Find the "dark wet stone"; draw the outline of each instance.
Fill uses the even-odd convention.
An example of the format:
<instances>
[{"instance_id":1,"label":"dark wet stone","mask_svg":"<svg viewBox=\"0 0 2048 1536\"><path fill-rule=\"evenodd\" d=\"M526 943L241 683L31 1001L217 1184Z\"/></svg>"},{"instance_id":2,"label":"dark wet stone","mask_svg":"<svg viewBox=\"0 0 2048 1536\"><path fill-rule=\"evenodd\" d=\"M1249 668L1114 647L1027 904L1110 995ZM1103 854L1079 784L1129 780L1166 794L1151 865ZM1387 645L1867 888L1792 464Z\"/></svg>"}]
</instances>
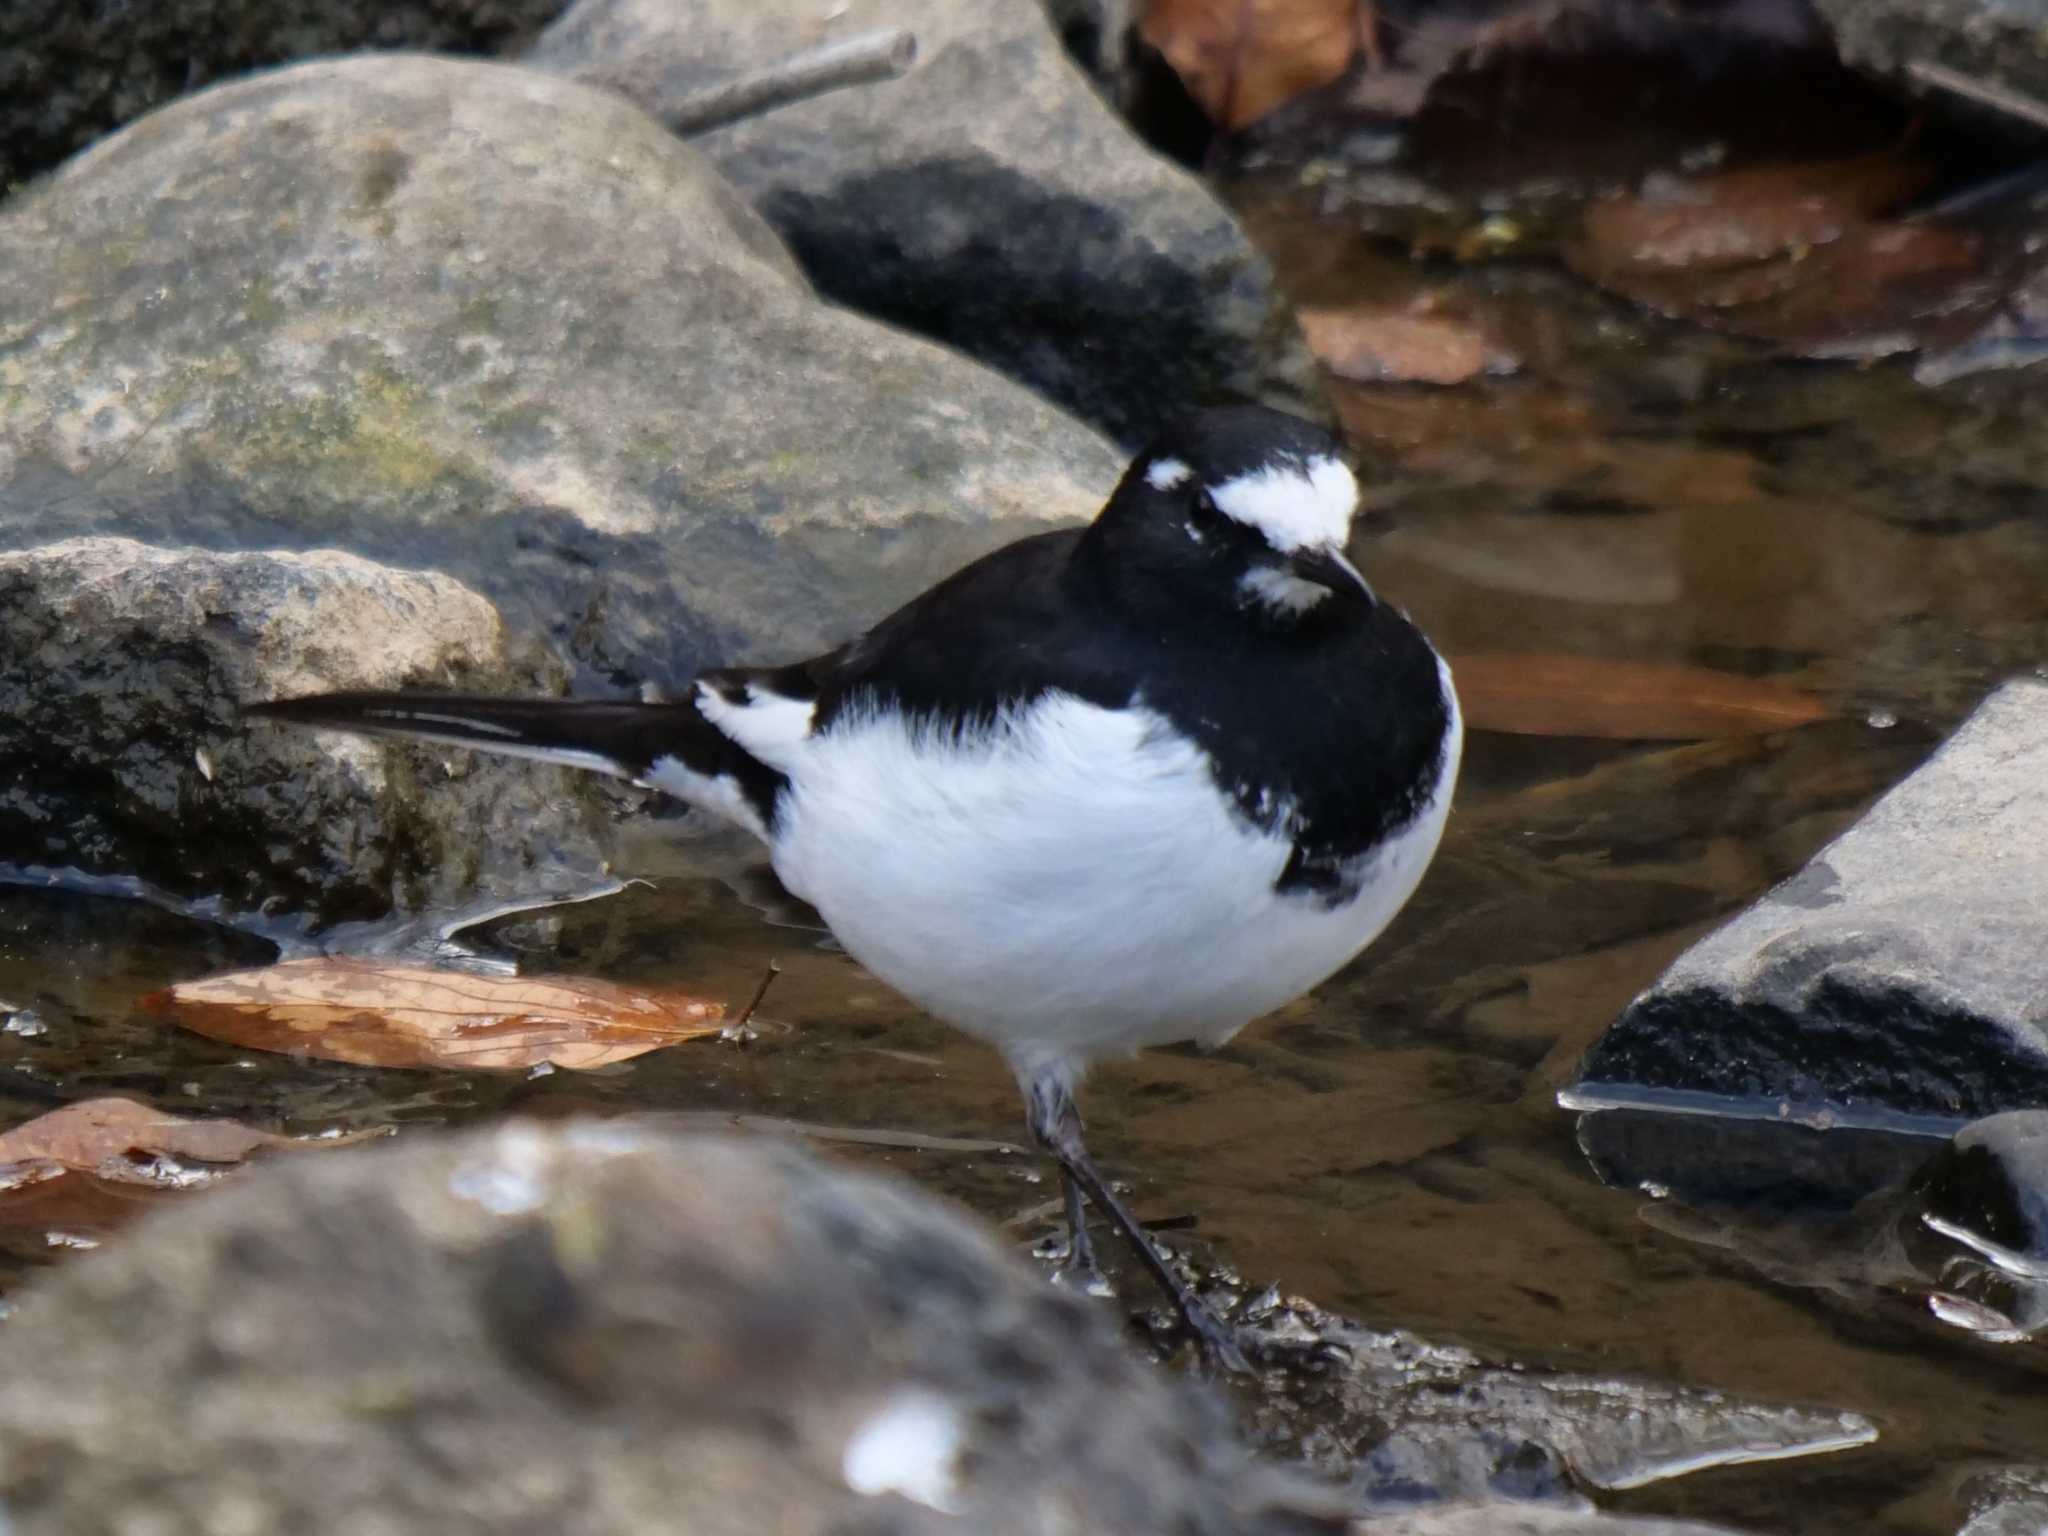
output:
<instances>
[{"instance_id":1,"label":"dark wet stone","mask_svg":"<svg viewBox=\"0 0 2048 1536\"><path fill-rule=\"evenodd\" d=\"M2048 1527L2048 1467L2029 1466L2002 1468L1970 1478L1961 1491L1970 1511L1968 1519L1960 1528L1956 1536L2035 1536Z\"/></svg>"},{"instance_id":2,"label":"dark wet stone","mask_svg":"<svg viewBox=\"0 0 2048 1536\"><path fill-rule=\"evenodd\" d=\"M1898 1185L1923 1165L1934 1140L1927 1136L1848 1128L1825 1128L1761 1117L1735 1117L1623 1108L1581 1115L1578 1130L1579 1146L1603 1181L1616 1187L1645 1189L1693 1204L1820 1213L1845 1210L1879 1190Z\"/></svg>"},{"instance_id":3,"label":"dark wet stone","mask_svg":"<svg viewBox=\"0 0 2048 1536\"><path fill-rule=\"evenodd\" d=\"M1454 1500L1488 1499L1501 1500L1576 1499L1561 1457L1549 1446L1496 1433L1462 1431L1437 1427L1398 1429L1374 1446L1355 1470L1349 1490L1360 1509L1377 1509Z\"/></svg>"},{"instance_id":4,"label":"dark wet stone","mask_svg":"<svg viewBox=\"0 0 2048 1536\"><path fill-rule=\"evenodd\" d=\"M1815 8L1831 27L1845 61L1898 78L1952 107L1959 99L1914 73L1914 65L1925 62L1950 70L1994 92L2004 88L2048 103L2048 4L2042 0L1815 0ZM2023 122L1990 107L1978 107L1984 121L2024 132Z\"/></svg>"},{"instance_id":5,"label":"dark wet stone","mask_svg":"<svg viewBox=\"0 0 2048 1536\"><path fill-rule=\"evenodd\" d=\"M1915 1179L1925 1221L2010 1269L2048 1278L2048 1110L2018 1110L1987 1117L1963 1128Z\"/></svg>"},{"instance_id":6,"label":"dark wet stone","mask_svg":"<svg viewBox=\"0 0 2048 1536\"><path fill-rule=\"evenodd\" d=\"M967 1219L898 1182L841 1170L774 1143L687 1137L623 1123L567 1122L296 1157L186 1205L27 1289L0 1339L0 1495L20 1536L88 1529L314 1530L345 1509L354 1528L399 1532L723 1533L861 1531L1300 1533L1341 1530L1332 1491L1250 1460L1219 1397L1145 1363L1118 1342L1102 1309L1045 1283ZM860 1442L890 1413L953 1427L959 1446L947 1456L933 1433L904 1494L857 1492Z\"/></svg>"},{"instance_id":7,"label":"dark wet stone","mask_svg":"<svg viewBox=\"0 0 2048 1536\"><path fill-rule=\"evenodd\" d=\"M906 79L825 95L703 136L696 141L778 230L827 297L941 340L1018 378L1129 444L1190 404L1252 397L1298 408L1316 399L1316 375L1268 267L1231 216L1195 176L1148 150L1090 88L1039 5L1022 0L862 0L833 8L828 24L809 0L779 0L739 7L702 0L582 0L540 39L529 62L632 92L636 82L659 75L664 93L717 84L811 44L889 26L916 34L921 61Z\"/></svg>"},{"instance_id":8,"label":"dark wet stone","mask_svg":"<svg viewBox=\"0 0 2048 1536\"><path fill-rule=\"evenodd\" d=\"M1561 1508L1542 1504L1480 1502L1378 1517L1369 1526L1373 1536L1735 1536L1729 1528L1673 1519L1606 1514L1590 1508Z\"/></svg>"},{"instance_id":9,"label":"dark wet stone","mask_svg":"<svg viewBox=\"0 0 2048 1536\"><path fill-rule=\"evenodd\" d=\"M1565 1099L1577 1106L1670 1103L1671 1093L1700 1096L1804 1123L1935 1128L2048 1099L2048 948L2041 943L2041 914L2048 904L2048 686L2032 680L2009 683L1987 700L1925 766L1896 788L1781 892L1773 892L1679 958L1592 1047Z\"/></svg>"},{"instance_id":10,"label":"dark wet stone","mask_svg":"<svg viewBox=\"0 0 2048 1536\"><path fill-rule=\"evenodd\" d=\"M182 898L222 896L230 907L253 909L281 903L334 920L441 903L479 883L531 886L548 870L597 872L610 816L587 775L471 768L463 755L242 724L241 703L322 688L424 686L531 692L560 684L560 669L518 654L489 601L445 575L395 570L338 551L234 553L159 548L120 538L79 538L0 556L0 756L0 864L68 868L140 878Z\"/></svg>"},{"instance_id":11,"label":"dark wet stone","mask_svg":"<svg viewBox=\"0 0 2048 1536\"><path fill-rule=\"evenodd\" d=\"M151 0L148 4L76 3L72 0L12 0L5 18L6 45L0 48L0 190L39 173L134 117L224 77L312 56L363 48L492 53L520 48L563 8L564 0L320 0L319 4L281 4L274 0Z\"/></svg>"},{"instance_id":12,"label":"dark wet stone","mask_svg":"<svg viewBox=\"0 0 2048 1536\"><path fill-rule=\"evenodd\" d=\"M620 97L527 69L408 55L320 62L223 86L177 103L101 144L0 213L0 547L95 531L219 549L340 547L390 565L444 571L492 599L515 637L542 637L578 666L580 687L678 681L709 661L798 656L837 642L983 551L1098 509L1122 464L1107 442L1032 394L943 348L817 301L779 241L700 154Z\"/></svg>"}]
</instances>

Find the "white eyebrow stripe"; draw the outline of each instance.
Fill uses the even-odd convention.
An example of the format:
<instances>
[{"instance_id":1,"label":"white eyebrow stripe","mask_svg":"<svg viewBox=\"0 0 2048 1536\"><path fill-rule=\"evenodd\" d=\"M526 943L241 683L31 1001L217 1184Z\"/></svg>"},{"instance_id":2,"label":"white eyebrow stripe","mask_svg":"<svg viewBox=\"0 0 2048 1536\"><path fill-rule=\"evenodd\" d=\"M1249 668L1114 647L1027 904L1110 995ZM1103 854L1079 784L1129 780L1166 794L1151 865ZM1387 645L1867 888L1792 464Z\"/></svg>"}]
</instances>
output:
<instances>
[{"instance_id":1,"label":"white eyebrow stripe","mask_svg":"<svg viewBox=\"0 0 2048 1536\"><path fill-rule=\"evenodd\" d=\"M1333 457L1317 456L1303 465L1268 465L1209 488L1215 507L1234 520L1259 531L1273 548L1284 553L1307 547L1340 546L1346 541L1358 497L1357 483L1348 466Z\"/></svg>"},{"instance_id":2,"label":"white eyebrow stripe","mask_svg":"<svg viewBox=\"0 0 2048 1536\"><path fill-rule=\"evenodd\" d=\"M1192 476L1192 469L1184 462L1174 458L1163 458L1153 463L1146 472L1147 483L1155 490L1170 490L1186 482Z\"/></svg>"}]
</instances>

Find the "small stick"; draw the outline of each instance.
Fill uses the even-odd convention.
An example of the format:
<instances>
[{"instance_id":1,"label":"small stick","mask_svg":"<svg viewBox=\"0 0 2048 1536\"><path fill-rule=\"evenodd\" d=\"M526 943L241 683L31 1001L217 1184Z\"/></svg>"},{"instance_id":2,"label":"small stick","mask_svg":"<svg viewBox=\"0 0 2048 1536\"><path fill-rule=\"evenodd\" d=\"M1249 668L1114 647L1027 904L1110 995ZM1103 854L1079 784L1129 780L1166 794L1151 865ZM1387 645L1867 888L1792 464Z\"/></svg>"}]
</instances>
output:
<instances>
[{"instance_id":1,"label":"small stick","mask_svg":"<svg viewBox=\"0 0 2048 1536\"><path fill-rule=\"evenodd\" d=\"M2010 88L1975 79L1951 68L1928 60L1914 59L1905 62L1905 72L1912 78L2040 127L2048 127L2048 103Z\"/></svg>"},{"instance_id":2,"label":"small stick","mask_svg":"<svg viewBox=\"0 0 2048 1536\"><path fill-rule=\"evenodd\" d=\"M782 971L779 962L771 960L755 992L738 1017L721 1032L722 1038L730 1040L743 1040L749 1037L748 1025L775 978Z\"/></svg>"},{"instance_id":3,"label":"small stick","mask_svg":"<svg viewBox=\"0 0 2048 1536\"><path fill-rule=\"evenodd\" d=\"M783 58L760 69L726 82L671 98L657 88L646 98L629 89L628 93L676 133L687 136L712 130L744 118L842 87L897 78L907 73L917 58L915 35L897 28L862 34Z\"/></svg>"}]
</instances>

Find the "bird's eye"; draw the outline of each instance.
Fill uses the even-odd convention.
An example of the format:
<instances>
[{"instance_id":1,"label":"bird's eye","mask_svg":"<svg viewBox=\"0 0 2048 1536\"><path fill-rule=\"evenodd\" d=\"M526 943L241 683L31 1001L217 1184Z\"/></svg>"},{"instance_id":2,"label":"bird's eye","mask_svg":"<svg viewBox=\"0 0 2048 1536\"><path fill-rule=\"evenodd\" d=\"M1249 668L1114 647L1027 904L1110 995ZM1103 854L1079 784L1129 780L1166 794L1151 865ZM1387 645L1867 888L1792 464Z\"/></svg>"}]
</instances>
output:
<instances>
[{"instance_id":1,"label":"bird's eye","mask_svg":"<svg viewBox=\"0 0 2048 1536\"><path fill-rule=\"evenodd\" d=\"M1204 489L1196 494L1193 504L1193 514L1197 522L1203 525L1209 525L1219 521L1222 515L1208 492Z\"/></svg>"}]
</instances>

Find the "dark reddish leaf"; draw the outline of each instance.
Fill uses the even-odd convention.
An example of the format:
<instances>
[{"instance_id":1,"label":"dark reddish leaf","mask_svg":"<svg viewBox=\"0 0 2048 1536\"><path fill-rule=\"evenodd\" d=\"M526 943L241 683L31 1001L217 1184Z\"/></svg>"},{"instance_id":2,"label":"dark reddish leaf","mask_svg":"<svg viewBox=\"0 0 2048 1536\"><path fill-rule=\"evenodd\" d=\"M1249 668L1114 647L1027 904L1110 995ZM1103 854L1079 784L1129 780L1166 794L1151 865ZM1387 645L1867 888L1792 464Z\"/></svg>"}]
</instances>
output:
<instances>
[{"instance_id":1,"label":"dark reddish leaf","mask_svg":"<svg viewBox=\"0 0 2048 1536\"><path fill-rule=\"evenodd\" d=\"M354 1138L326 1138L311 1142L218 1119L193 1119L163 1112L141 1102L121 1097L101 1097L78 1102L44 1114L0 1135L0 1164L16 1168L15 1183L33 1182L21 1170L46 1165L50 1171L71 1170L92 1173L114 1181L157 1182L137 1169L136 1158L165 1157L220 1164L238 1163L256 1150L277 1147L333 1146Z\"/></svg>"},{"instance_id":2,"label":"dark reddish leaf","mask_svg":"<svg viewBox=\"0 0 2048 1536\"><path fill-rule=\"evenodd\" d=\"M1148 0L1140 24L1140 35L1166 59L1213 122L1229 130L1246 126L1298 95L1335 81L1350 65L1362 37L1358 0Z\"/></svg>"}]
</instances>

